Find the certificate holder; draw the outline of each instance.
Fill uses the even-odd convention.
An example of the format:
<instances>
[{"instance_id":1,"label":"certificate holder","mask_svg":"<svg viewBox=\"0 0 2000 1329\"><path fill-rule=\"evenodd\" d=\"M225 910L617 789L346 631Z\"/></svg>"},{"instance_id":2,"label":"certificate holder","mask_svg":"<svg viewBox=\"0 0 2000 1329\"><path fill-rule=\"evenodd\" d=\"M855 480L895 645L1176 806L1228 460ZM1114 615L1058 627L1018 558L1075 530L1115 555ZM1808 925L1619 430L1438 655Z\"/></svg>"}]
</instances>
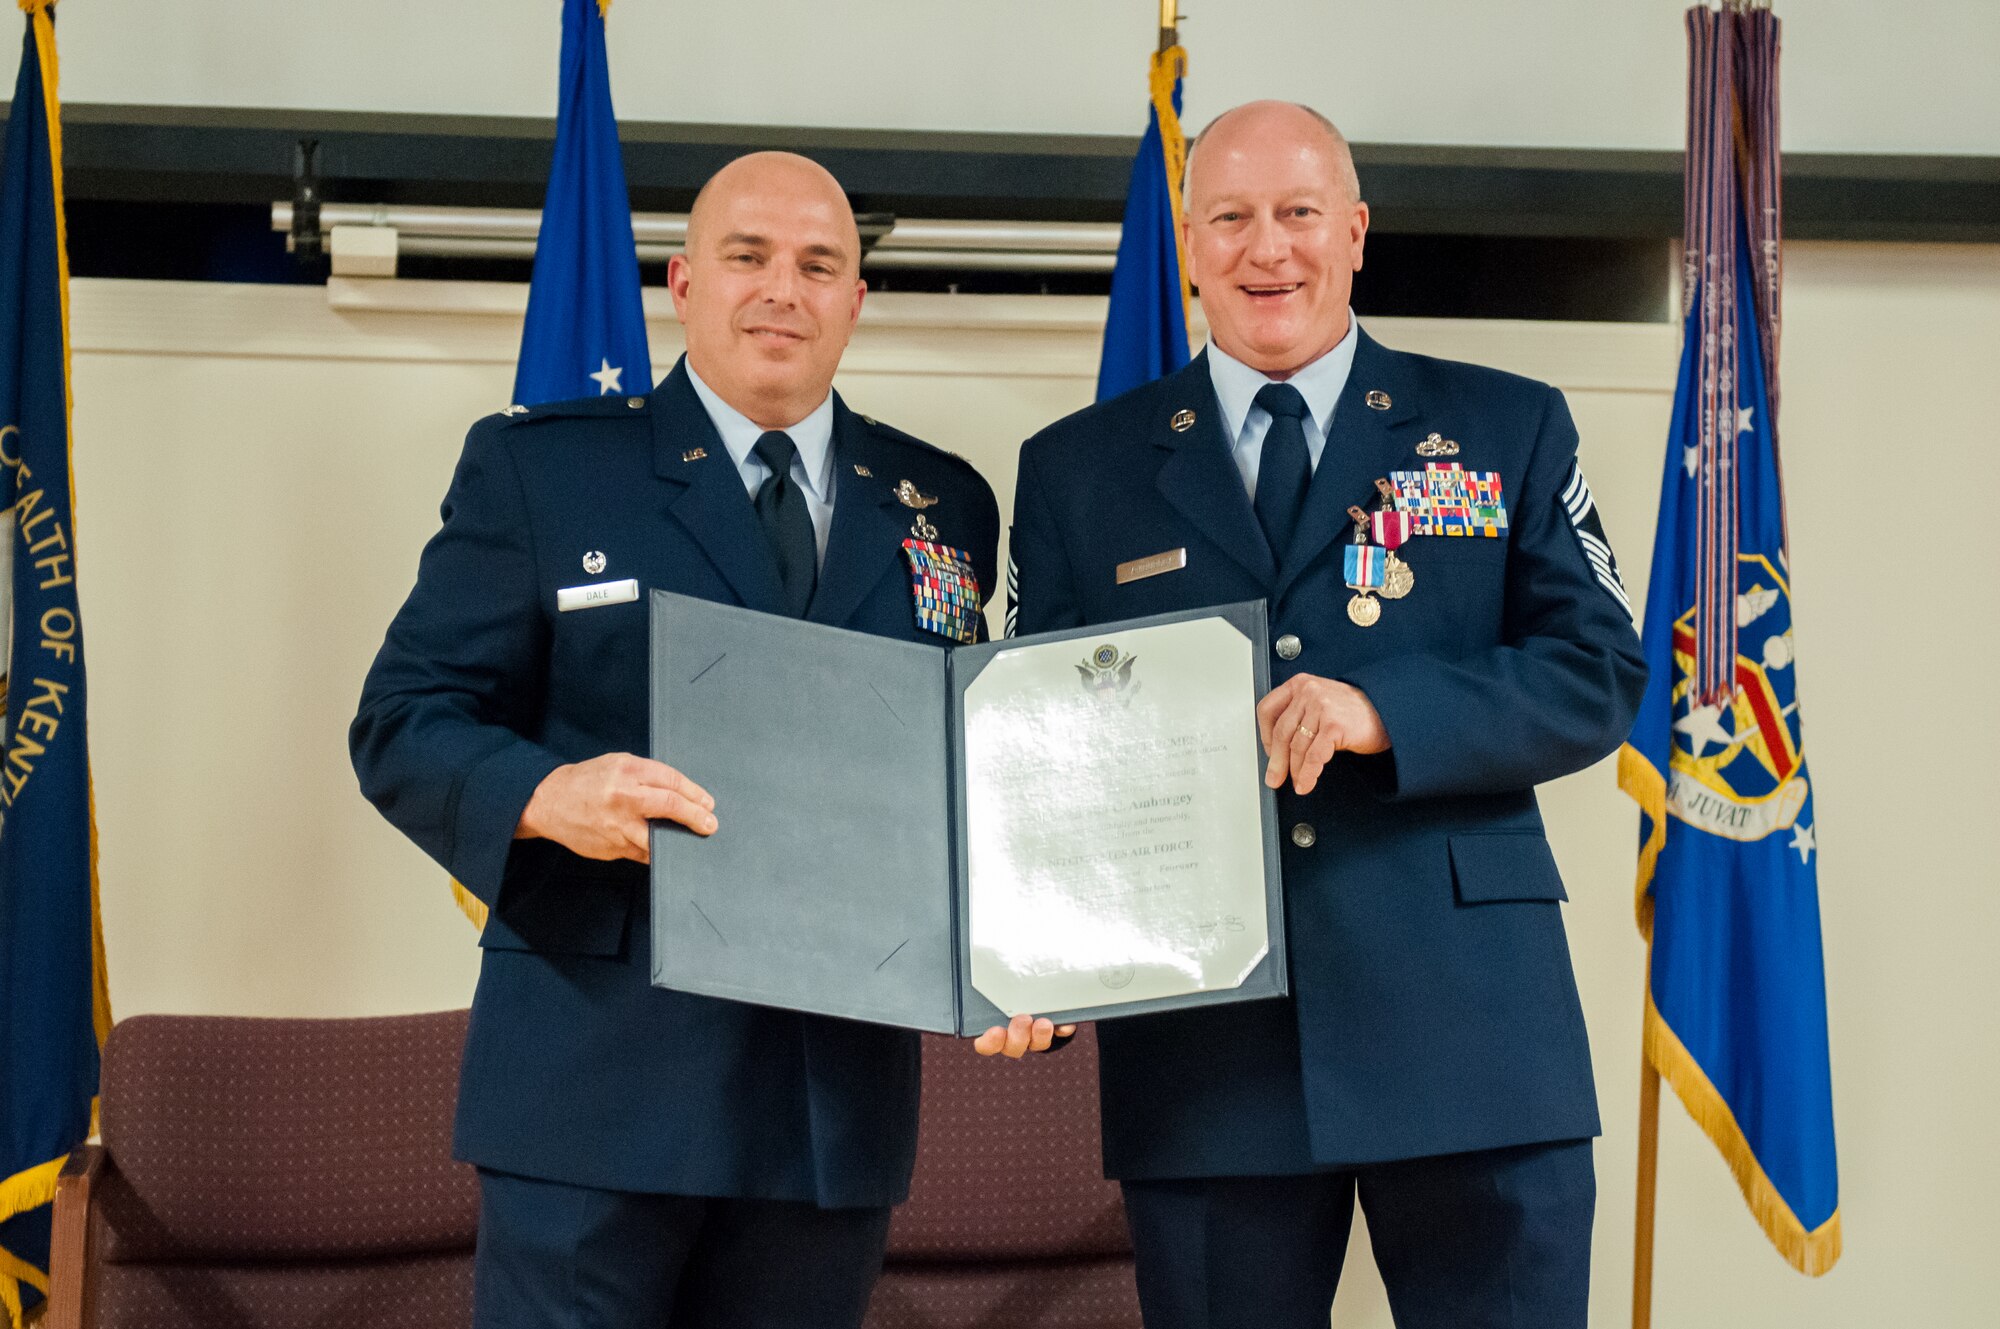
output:
<instances>
[{"instance_id":1,"label":"certificate holder","mask_svg":"<svg viewBox=\"0 0 2000 1329\"><path fill-rule=\"evenodd\" d=\"M720 831L706 839L661 822L652 831L653 983L684 992L966 1036L1024 1012L1069 1022L1284 995L1287 989L1275 798L1263 785L1253 705L1268 689L1266 616L1261 600L951 649L864 634L656 591L651 596L652 755L683 770L715 794Z\"/></svg>"}]
</instances>

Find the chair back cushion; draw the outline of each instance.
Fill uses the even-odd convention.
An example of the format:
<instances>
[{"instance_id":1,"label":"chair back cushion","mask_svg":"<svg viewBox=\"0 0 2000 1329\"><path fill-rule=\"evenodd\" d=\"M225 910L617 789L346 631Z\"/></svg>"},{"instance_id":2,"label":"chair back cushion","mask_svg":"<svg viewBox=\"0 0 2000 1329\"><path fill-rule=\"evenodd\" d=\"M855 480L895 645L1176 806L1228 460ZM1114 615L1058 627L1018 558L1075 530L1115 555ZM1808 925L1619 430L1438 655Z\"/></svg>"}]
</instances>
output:
<instances>
[{"instance_id":1,"label":"chair back cushion","mask_svg":"<svg viewBox=\"0 0 2000 1329\"><path fill-rule=\"evenodd\" d=\"M99 1188L103 1259L324 1260L470 1248L477 1230L477 1173L451 1159L451 1129L466 1011L411 1016L329 1019L138 1016L116 1025L105 1046L101 1082L101 1132L110 1164Z\"/></svg>"},{"instance_id":2,"label":"chair back cushion","mask_svg":"<svg viewBox=\"0 0 2000 1329\"><path fill-rule=\"evenodd\" d=\"M1095 1030L1085 1025L1069 1047L1015 1061L977 1056L965 1040L926 1035L923 1053L922 1106L917 1160L909 1202L894 1211L888 1253L890 1263L914 1261L1006 1261L1127 1255L1130 1247L1119 1188L1102 1176Z\"/></svg>"},{"instance_id":3,"label":"chair back cushion","mask_svg":"<svg viewBox=\"0 0 2000 1329\"><path fill-rule=\"evenodd\" d=\"M469 1250L353 1261L299 1262L171 1262L103 1265L97 1271L89 1320L94 1329L338 1329L463 1329L471 1324L473 1253Z\"/></svg>"}]
</instances>

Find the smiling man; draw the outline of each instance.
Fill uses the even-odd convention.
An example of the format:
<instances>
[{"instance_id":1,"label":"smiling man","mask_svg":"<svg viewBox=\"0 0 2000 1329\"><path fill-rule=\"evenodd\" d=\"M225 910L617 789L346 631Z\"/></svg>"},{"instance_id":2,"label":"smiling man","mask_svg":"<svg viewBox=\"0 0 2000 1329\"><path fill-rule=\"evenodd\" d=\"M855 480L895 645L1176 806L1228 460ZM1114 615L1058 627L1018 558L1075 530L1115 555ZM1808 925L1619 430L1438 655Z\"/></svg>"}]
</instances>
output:
<instances>
[{"instance_id":1,"label":"smiling man","mask_svg":"<svg viewBox=\"0 0 2000 1329\"><path fill-rule=\"evenodd\" d=\"M647 592L655 588L935 646L983 635L982 591L992 586L999 515L991 490L967 463L849 410L830 386L865 299L856 222L835 179L804 157L762 152L726 165L701 192L668 278L688 353L652 394L510 408L473 426L413 588L370 671L349 740L363 790L386 817L490 907L460 1086L455 1155L478 1165L483 1190L474 1305L479 1329L522 1326L831 1327L858 1325L880 1265L890 1206L905 1197L914 1158L918 1082L916 1034L666 991L650 986L649 819L678 823L698 835L753 835L786 807L721 807L687 774L647 757ZM919 604L918 577L956 583Z\"/></svg>"},{"instance_id":2,"label":"smiling man","mask_svg":"<svg viewBox=\"0 0 2000 1329\"><path fill-rule=\"evenodd\" d=\"M1578 436L1557 390L1506 373L1391 351L1356 326L1348 300L1370 222L1346 143L1326 119L1301 106L1261 101L1224 114L1194 144L1186 187L1185 254L1209 327L1209 347L1183 371L1061 421L1023 446L1012 535L1022 633L1259 598L1268 602L1275 688L1257 708L1270 786L1278 791L1292 982L1291 998L1107 1021L1099 1027L1105 1168L1124 1184L1148 1329L1325 1329L1358 1196L1401 1329L1582 1329L1587 1297L1596 1114L1589 1055L1560 915L1563 888L1537 812L1534 787L1612 752L1629 729L1646 676L1637 638L1577 460ZM994 1030L980 1050L1020 1053L1014 1041Z\"/></svg>"}]
</instances>

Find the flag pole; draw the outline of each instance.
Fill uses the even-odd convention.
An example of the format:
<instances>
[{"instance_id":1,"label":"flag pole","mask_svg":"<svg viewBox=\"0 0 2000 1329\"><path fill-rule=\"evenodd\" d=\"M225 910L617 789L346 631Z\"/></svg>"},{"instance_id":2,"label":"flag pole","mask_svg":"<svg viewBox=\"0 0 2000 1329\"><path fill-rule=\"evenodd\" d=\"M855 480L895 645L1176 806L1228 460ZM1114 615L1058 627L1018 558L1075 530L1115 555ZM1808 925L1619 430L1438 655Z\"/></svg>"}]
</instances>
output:
<instances>
[{"instance_id":1,"label":"flag pole","mask_svg":"<svg viewBox=\"0 0 2000 1329\"><path fill-rule=\"evenodd\" d=\"M1159 25L1160 29L1158 49L1162 52L1169 50L1178 43L1178 0L1161 0Z\"/></svg>"},{"instance_id":2,"label":"flag pole","mask_svg":"<svg viewBox=\"0 0 2000 1329\"><path fill-rule=\"evenodd\" d=\"M1632 1329L1650 1329L1651 1320L1658 1144L1660 1075L1645 1052L1642 1038L1641 1057L1642 1066L1639 1111L1639 1139L1637 1172L1632 1317Z\"/></svg>"}]
</instances>

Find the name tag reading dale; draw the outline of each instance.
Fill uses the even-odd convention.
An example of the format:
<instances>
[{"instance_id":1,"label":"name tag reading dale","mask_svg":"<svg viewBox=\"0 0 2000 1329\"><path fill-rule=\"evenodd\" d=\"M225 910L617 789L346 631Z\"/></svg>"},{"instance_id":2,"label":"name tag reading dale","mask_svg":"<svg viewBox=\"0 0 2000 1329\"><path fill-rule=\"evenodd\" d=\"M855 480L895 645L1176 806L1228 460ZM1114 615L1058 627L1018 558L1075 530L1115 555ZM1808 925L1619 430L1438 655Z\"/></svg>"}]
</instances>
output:
<instances>
[{"instance_id":1,"label":"name tag reading dale","mask_svg":"<svg viewBox=\"0 0 2000 1329\"><path fill-rule=\"evenodd\" d=\"M559 611L566 612L612 604L636 601L639 595L637 579L626 579L557 589L557 606Z\"/></svg>"}]
</instances>

